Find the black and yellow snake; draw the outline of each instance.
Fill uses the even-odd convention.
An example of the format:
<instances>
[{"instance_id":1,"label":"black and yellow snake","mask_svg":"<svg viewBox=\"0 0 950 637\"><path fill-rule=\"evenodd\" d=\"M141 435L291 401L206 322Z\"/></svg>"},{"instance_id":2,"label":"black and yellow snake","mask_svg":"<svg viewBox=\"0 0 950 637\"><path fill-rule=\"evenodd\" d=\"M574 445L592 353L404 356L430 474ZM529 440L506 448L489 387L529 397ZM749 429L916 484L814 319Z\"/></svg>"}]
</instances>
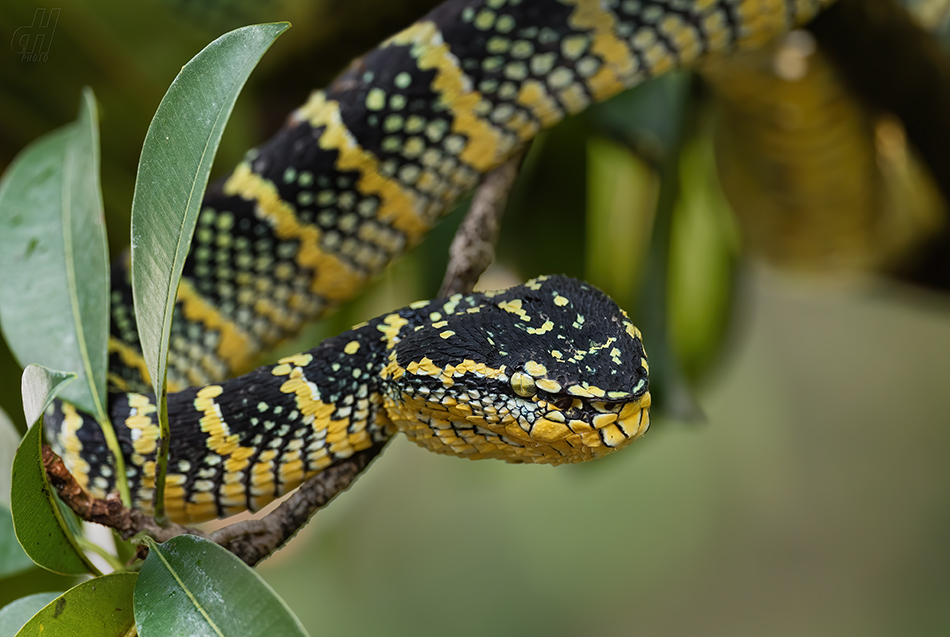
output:
<instances>
[{"instance_id":1,"label":"black and yellow snake","mask_svg":"<svg viewBox=\"0 0 950 637\"><path fill-rule=\"evenodd\" d=\"M245 373L255 357L354 295L370 278L423 237L451 205L544 128L647 79L708 57L759 45L815 14L828 0L450 0L357 61L326 90L315 92L272 139L250 153L230 175L208 190L179 292L169 355L169 409L173 438L166 503L173 520L196 521L262 506L338 460L389 439L398 429L429 450L469 457L555 463L587 460L620 447L644 433L649 423L648 367L638 331L614 303L589 286L561 277L540 278L509 290L422 302L378 318L272 366ZM135 328L127 270L120 261L113 272L110 412L128 460L129 480L137 507L151 509L157 430ZM74 475L94 494L104 495L115 483L111 463L94 420L63 404L47 420L48 433Z\"/></svg>"}]
</instances>

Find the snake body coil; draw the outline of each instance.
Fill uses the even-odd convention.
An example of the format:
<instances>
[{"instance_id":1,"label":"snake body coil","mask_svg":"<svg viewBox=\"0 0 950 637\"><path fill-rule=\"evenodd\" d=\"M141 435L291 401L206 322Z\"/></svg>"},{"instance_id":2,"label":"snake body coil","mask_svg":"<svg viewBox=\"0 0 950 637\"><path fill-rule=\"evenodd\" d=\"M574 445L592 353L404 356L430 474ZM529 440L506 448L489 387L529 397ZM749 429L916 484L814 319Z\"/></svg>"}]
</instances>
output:
<instances>
[{"instance_id":1,"label":"snake body coil","mask_svg":"<svg viewBox=\"0 0 950 637\"><path fill-rule=\"evenodd\" d=\"M564 277L542 277L512 289L420 303L377 318L303 352L221 384L187 389L170 395L168 408L173 440L166 503L173 520L193 522L261 507L337 461L387 440L398 430L431 451L471 458L500 458L512 462L567 463L595 458L622 447L645 432L649 424L648 366L637 329L608 297L588 286ZM128 475L138 508L150 510L153 494L154 456L159 436L153 395L127 393L113 395L111 411L125 453L132 461ZM78 442L82 449L64 456L94 492L105 493L112 487L109 455L95 421L64 404L58 414L60 446L67 450Z\"/></svg>"},{"instance_id":2,"label":"snake body coil","mask_svg":"<svg viewBox=\"0 0 950 637\"><path fill-rule=\"evenodd\" d=\"M168 507L176 519L199 519L259 506L352 450L384 442L398 426L423 445L450 454L552 462L590 458L640 435L647 425L646 365L636 330L610 301L578 284L561 279L540 280L498 295L455 298L387 315L305 353L223 384L224 379L247 371L255 357L354 295L364 283L423 236L455 201L542 129L642 81L710 55L759 44L816 14L824 0L450 0L358 61L325 91L316 92L269 142L251 152L229 177L208 189L183 277L173 320L168 366L175 434ZM110 370L112 419L129 448L129 470L140 507L149 509L155 431L145 365L138 346L126 265L118 262L113 274ZM72 471L96 494L109 488L113 477L94 422L64 404L46 425ZM497 324L491 330L478 322L490 315ZM395 381L418 383L415 394Z\"/></svg>"}]
</instances>

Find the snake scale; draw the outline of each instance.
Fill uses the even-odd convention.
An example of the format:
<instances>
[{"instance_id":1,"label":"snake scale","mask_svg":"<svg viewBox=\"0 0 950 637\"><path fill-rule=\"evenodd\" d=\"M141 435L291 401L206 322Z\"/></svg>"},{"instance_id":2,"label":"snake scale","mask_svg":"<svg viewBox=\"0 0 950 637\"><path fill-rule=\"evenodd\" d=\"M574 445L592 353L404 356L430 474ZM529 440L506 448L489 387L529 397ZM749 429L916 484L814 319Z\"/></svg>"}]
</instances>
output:
<instances>
[{"instance_id":1,"label":"snake scale","mask_svg":"<svg viewBox=\"0 0 950 637\"><path fill-rule=\"evenodd\" d=\"M208 188L179 291L169 352L169 415L173 437L165 505L173 521L194 522L260 508L308 478L360 450L386 443L398 430L429 450L472 458L495 457L515 462L563 463L597 458L638 438L649 426L648 366L638 330L609 298L587 285L561 277L542 277L509 290L421 302L375 319L272 366L247 371L255 357L354 295L368 280L423 237L449 207L544 128L650 78L730 51L755 47L817 14L826 0L450 0L358 60L325 90L315 92L274 137L249 153L230 175ZM110 413L127 460L128 478L136 507L151 511L158 429L135 329L127 262L119 260L113 268L110 352ZM115 475L97 423L68 404L58 404L46 419L47 434L81 484L98 497L113 489Z\"/></svg>"}]
</instances>

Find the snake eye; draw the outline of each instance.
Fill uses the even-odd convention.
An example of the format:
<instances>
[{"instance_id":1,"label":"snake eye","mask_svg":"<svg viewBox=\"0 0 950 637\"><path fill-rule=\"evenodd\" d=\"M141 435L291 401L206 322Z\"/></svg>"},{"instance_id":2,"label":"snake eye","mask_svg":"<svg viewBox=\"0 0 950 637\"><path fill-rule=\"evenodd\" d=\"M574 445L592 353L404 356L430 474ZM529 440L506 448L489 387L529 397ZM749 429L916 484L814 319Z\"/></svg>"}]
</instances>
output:
<instances>
[{"instance_id":1,"label":"snake eye","mask_svg":"<svg viewBox=\"0 0 950 637\"><path fill-rule=\"evenodd\" d=\"M533 397L537 393L537 389L534 378L528 374L520 371L513 373L510 380L511 387L517 395L527 398Z\"/></svg>"},{"instance_id":2,"label":"snake eye","mask_svg":"<svg viewBox=\"0 0 950 637\"><path fill-rule=\"evenodd\" d=\"M569 409L573 405L574 399L572 396L559 396L547 402L552 404L558 409L562 411Z\"/></svg>"}]
</instances>

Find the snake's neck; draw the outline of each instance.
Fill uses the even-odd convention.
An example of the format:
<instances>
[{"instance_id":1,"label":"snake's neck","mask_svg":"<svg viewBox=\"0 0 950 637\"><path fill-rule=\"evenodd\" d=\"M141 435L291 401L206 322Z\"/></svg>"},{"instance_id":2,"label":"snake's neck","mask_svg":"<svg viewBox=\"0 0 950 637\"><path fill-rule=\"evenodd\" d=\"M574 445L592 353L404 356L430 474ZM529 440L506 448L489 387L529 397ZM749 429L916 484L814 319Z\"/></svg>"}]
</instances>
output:
<instances>
[{"instance_id":1,"label":"snake's neck","mask_svg":"<svg viewBox=\"0 0 950 637\"><path fill-rule=\"evenodd\" d=\"M400 329L410 329L414 314L406 310L408 320L397 313L381 317L321 343L318 347L220 384L194 387L169 395L168 410L172 436L165 502L169 516L176 522L191 523L234 514L247 509L255 511L300 485L304 480L364 450L387 443L395 431L384 407L380 374ZM141 393L111 394L111 416L125 456L128 478L136 508L149 512L153 509L155 460L159 436L154 395ZM74 475L81 476L84 488L101 498L114 488L114 470L97 424L65 403L47 421L49 436Z\"/></svg>"}]
</instances>

